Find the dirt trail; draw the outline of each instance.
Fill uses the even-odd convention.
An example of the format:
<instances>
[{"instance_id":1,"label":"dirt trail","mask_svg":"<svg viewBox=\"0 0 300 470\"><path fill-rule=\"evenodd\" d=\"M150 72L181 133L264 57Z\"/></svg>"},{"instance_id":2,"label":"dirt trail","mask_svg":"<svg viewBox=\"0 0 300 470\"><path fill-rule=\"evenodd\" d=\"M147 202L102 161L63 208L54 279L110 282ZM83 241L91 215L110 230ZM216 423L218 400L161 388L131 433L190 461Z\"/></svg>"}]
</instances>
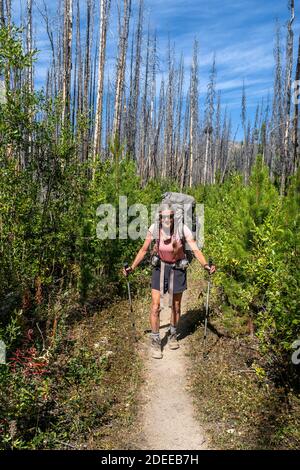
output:
<instances>
[{"instance_id":1,"label":"dirt trail","mask_svg":"<svg viewBox=\"0 0 300 470\"><path fill-rule=\"evenodd\" d=\"M163 359L151 359L149 348L149 338L147 337L141 352L144 357L145 365L145 381L141 393L141 407L138 419L138 430L135 445L139 448L149 450L196 450L207 449L207 441L200 425L195 418L192 398L187 389L187 381L186 376L187 364L186 349L189 337L183 334L184 338L179 340L180 348L176 350L170 350L166 344L170 315L169 307L164 307L161 312L160 325L161 323L160 333L163 340ZM181 327L179 331L184 331L186 319L184 317L186 310L188 291L184 292L183 298ZM165 298L165 304L167 304L167 298Z\"/></svg>"}]
</instances>

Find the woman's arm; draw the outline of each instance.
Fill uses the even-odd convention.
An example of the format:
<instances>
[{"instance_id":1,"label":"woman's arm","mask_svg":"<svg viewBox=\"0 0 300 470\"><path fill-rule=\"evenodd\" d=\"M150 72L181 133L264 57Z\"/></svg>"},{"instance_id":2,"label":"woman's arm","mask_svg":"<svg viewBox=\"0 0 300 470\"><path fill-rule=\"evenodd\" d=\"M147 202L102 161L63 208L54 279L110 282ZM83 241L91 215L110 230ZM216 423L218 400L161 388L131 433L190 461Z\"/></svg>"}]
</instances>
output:
<instances>
[{"instance_id":1,"label":"woman's arm","mask_svg":"<svg viewBox=\"0 0 300 470\"><path fill-rule=\"evenodd\" d=\"M151 235L147 236L143 245L137 254L131 266L132 270L134 270L140 263L144 258L150 245L152 239Z\"/></svg>"},{"instance_id":2,"label":"woman's arm","mask_svg":"<svg viewBox=\"0 0 300 470\"><path fill-rule=\"evenodd\" d=\"M123 272L126 275L133 271L140 263L144 258L146 254L152 240L152 236L151 232L148 231L148 232L143 245L138 252L132 264L129 268L125 269L124 267Z\"/></svg>"},{"instance_id":3,"label":"woman's arm","mask_svg":"<svg viewBox=\"0 0 300 470\"><path fill-rule=\"evenodd\" d=\"M196 242L192 237L191 239L187 239L187 242L192 250L195 256L202 266L210 272L210 274L214 273L216 269L215 265L212 265L210 268L207 262L205 257L201 251L198 247Z\"/></svg>"},{"instance_id":4,"label":"woman's arm","mask_svg":"<svg viewBox=\"0 0 300 470\"><path fill-rule=\"evenodd\" d=\"M193 252L195 256L203 267L207 264L208 264L205 257L198 247L196 241L193 239L189 239L191 240L187 240L188 245L189 245Z\"/></svg>"}]
</instances>

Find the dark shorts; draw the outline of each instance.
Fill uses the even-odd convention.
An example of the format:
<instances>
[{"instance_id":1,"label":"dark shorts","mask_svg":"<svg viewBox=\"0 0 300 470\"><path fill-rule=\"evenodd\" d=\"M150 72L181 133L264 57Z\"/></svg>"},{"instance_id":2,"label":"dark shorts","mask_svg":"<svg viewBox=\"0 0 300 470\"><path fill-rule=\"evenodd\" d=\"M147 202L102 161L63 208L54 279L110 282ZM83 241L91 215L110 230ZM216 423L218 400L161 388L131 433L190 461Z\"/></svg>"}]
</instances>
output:
<instances>
[{"instance_id":1,"label":"dark shorts","mask_svg":"<svg viewBox=\"0 0 300 470\"><path fill-rule=\"evenodd\" d=\"M180 293L187 289L187 270L178 269L174 269L174 287L173 291L176 295L176 293ZM160 267L154 267L152 271L151 288L160 291ZM170 270L172 269L170 265L166 264L165 266L164 285L164 293L168 292L169 278Z\"/></svg>"}]
</instances>

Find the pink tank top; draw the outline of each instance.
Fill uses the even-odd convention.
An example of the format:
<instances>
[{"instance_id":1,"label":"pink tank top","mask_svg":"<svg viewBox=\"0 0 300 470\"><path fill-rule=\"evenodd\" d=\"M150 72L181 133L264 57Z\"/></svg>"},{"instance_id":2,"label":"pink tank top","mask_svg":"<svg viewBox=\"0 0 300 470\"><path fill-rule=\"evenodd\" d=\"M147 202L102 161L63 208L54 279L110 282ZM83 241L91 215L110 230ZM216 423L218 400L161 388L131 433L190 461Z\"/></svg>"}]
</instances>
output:
<instances>
[{"instance_id":1,"label":"pink tank top","mask_svg":"<svg viewBox=\"0 0 300 470\"><path fill-rule=\"evenodd\" d=\"M180 238L179 234L172 234L172 236L166 236L161 228L160 233L160 238L156 242L156 250L158 247L158 254L161 260L169 263L173 263L181 259L185 258L185 254L183 245L183 241ZM193 239L192 233L188 227L185 224L183 229L184 235L186 241ZM152 224L149 229L149 233L150 231L153 241L154 224ZM177 244L177 255L174 254L173 244L175 241Z\"/></svg>"}]
</instances>

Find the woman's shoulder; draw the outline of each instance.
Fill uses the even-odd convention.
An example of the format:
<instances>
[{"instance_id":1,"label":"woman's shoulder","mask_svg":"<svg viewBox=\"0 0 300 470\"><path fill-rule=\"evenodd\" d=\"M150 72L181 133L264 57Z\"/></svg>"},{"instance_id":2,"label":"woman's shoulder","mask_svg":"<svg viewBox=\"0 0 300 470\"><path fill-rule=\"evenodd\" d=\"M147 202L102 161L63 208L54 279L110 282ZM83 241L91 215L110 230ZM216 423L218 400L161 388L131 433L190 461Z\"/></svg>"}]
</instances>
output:
<instances>
[{"instance_id":1,"label":"woman's shoulder","mask_svg":"<svg viewBox=\"0 0 300 470\"><path fill-rule=\"evenodd\" d=\"M148 229L148 233L150 233L153 238L158 238L158 234L159 230L158 225L155 223L153 223L153 225L152 223Z\"/></svg>"},{"instance_id":2,"label":"woman's shoulder","mask_svg":"<svg viewBox=\"0 0 300 470\"><path fill-rule=\"evenodd\" d=\"M153 223L153 225L152 223L148 229L149 232L153 235L155 227L155 223Z\"/></svg>"},{"instance_id":3,"label":"woman's shoulder","mask_svg":"<svg viewBox=\"0 0 300 470\"><path fill-rule=\"evenodd\" d=\"M185 224L183 224L182 227L182 233L185 239L188 240L193 239L194 237L192 232L189 227Z\"/></svg>"}]
</instances>

